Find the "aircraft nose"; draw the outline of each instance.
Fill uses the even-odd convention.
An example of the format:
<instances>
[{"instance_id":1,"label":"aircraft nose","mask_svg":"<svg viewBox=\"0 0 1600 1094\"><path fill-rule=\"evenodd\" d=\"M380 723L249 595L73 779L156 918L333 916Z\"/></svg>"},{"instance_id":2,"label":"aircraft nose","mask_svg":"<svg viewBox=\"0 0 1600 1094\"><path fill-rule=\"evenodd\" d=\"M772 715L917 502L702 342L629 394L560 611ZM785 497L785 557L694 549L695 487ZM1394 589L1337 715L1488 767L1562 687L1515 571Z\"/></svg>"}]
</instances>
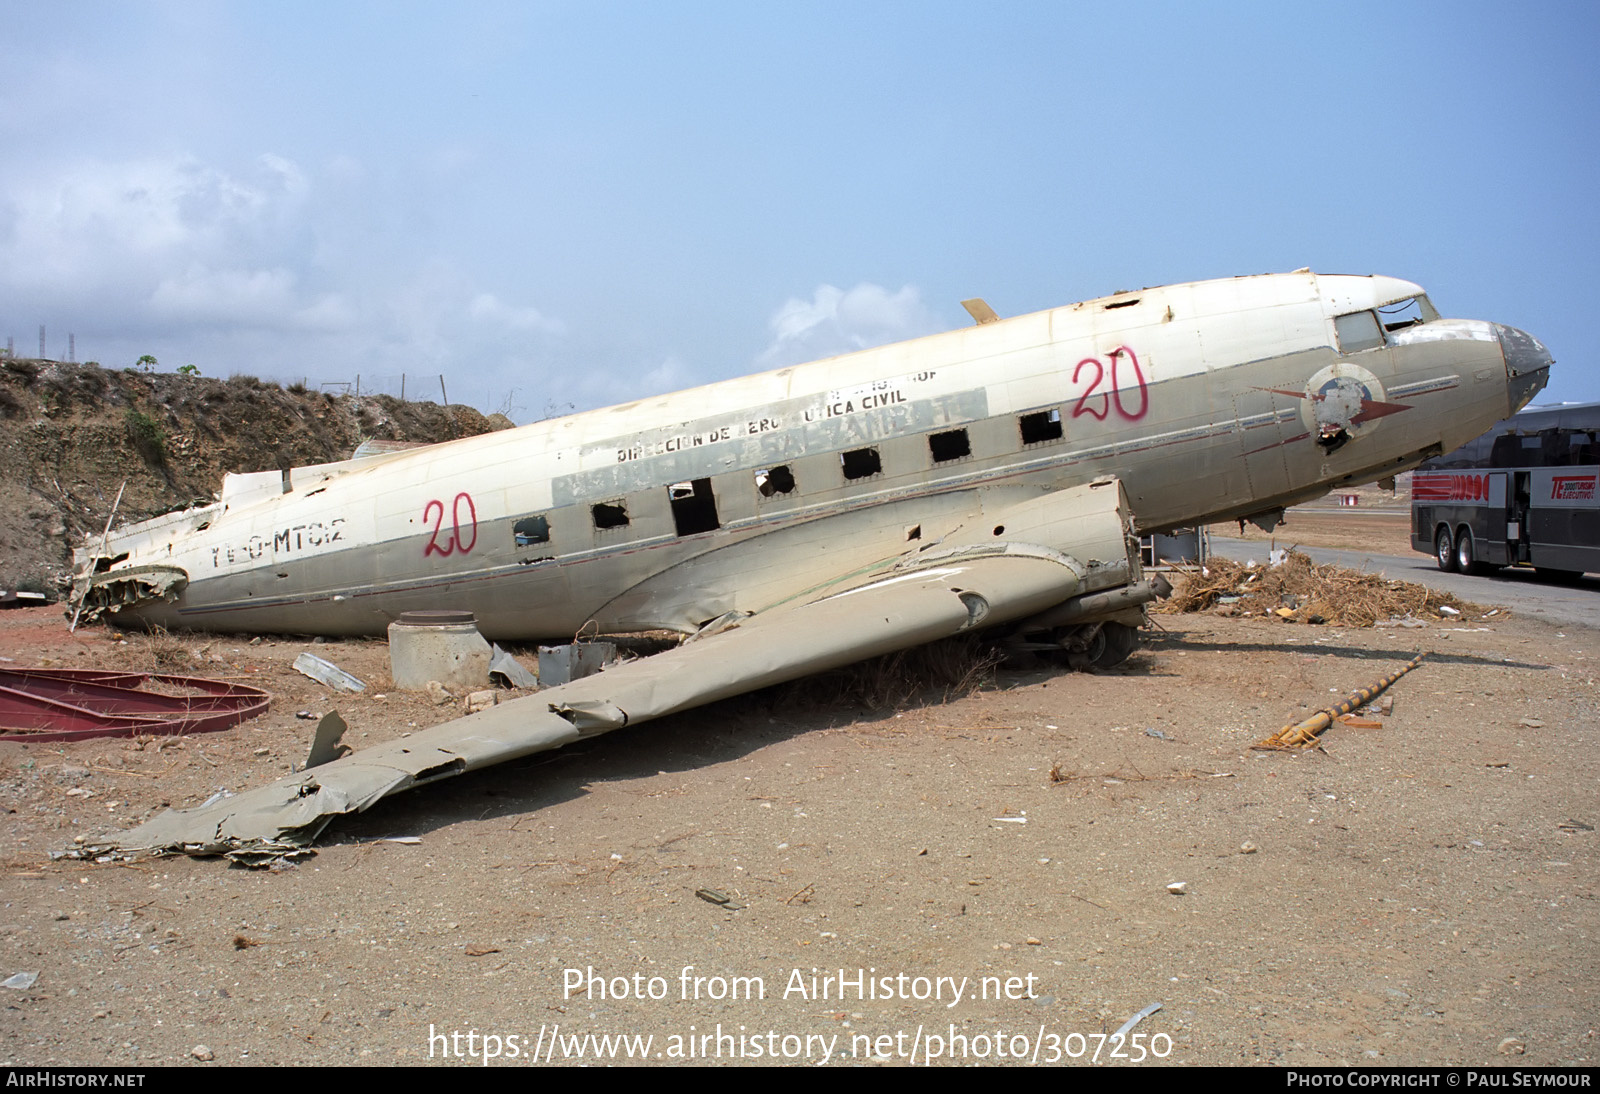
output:
<instances>
[{"instance_id":1,"label":"aircraft nose","mask_svg":"<svg viewBox=\"0 0 1600 1094\"><path fill-rule=\"evenodd\" d=\"M1510 413L1514 413L1524 406L1546 385L1553 358L1547 349L1537 338L1522 330L1499 324L1493 326L1502 349L1507 375Z\"/></svg>"}]
</instances>

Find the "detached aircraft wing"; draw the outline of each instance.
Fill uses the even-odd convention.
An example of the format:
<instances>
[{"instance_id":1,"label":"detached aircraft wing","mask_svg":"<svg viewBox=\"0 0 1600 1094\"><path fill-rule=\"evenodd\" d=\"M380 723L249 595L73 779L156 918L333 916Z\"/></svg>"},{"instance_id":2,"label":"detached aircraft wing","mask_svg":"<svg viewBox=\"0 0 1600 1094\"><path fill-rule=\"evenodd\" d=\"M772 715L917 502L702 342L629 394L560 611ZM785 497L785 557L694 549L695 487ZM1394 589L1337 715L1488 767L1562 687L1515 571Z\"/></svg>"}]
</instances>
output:
<instances>
[{"instance_id":1,"label":"detached aircraft wing","mask_svg":"<svg viewBox=\"0 0 1600 1094\"><path fill-rule=\"evenodd\" d=\"M1109 479L1019 505L1011 511L1032 532L1082 525L1074 540L1106 558L1077 557L1054 547L991 536L988 542L936 545L903 555L761 613L731 620L682 646L352 754L252 790L187 810L169 810L135 829L89 842L76 855L130 852L221 854L253 865L303 853L330 821L342 814L362 811L389 794L683 711L696 706L983 627L1061 615L1061 605L1137 583L1137 551L1120 482Z\"/></svg>"}]
</instances>

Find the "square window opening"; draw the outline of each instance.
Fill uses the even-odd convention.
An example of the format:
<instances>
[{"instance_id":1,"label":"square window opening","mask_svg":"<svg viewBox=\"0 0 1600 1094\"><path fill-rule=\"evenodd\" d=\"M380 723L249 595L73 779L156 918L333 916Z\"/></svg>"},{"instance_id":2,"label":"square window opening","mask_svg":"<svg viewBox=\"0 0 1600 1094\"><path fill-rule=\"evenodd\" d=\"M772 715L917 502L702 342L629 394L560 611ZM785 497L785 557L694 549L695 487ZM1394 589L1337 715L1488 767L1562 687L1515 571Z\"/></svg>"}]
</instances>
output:
<instances>
[{"instance_id":1,"label":"square window opening","mask_svg":"<svg viewBox=\"0 0 1600 1094\"><path fill-rule=\"evenodd\" d=\"M1022 415L1018 418L1022 441L1024 445L1060 440L1064 435L1059 408Z\"/></svg>"},{"instance_id":2,"label":"square window opening","mask_svg":"<svg viewBox=\"0 0 1600 1094\"><path fill-rule=\"evenodd\" d=\"M841 453L841 462L843 475L846 480L856 480L869 477L880 473L882 469L880 453L877 448L865 448Z\"/></svg>"},{"instance_id":3,"label":"square window opening","mask_svg":"<svg viewBox=\"0 0 1600 1094\"><path fill-rule=\"evenodd\" d=\"M516 546L520 547L549 542L550 538L549 522L545 515L532 515L516 522L513 529Z\"/></svg>"},{"instance_id":4,"label":"square window opening","mask_svg":"<svg viewBox=\"0 0 1600 1094\"><path fill-rule=\"evenodd\" d=\"M624 501L619 499L611 502L599 503L592 506L592 517L595 528L603 530L627 526L630 522Z\"/></svg>"},{"instance_id":5,"label":"square window opening","mask_svg":"<svg viewBox=\"0 0 1600 1094\"><path fill-rule=\"evenodd\" d=\"M797 484L789 465L780 465L770 468L756 470L754 475L756 488L761 496L767 498L779 495L786 495L795 491Z\"/></svg>"},{"instance_id":6,"label":"square window opening","mask_svg":"<svg viewBox=\"0 0 1600 1094\"><path fill-rule=\"evenodd\" d=\"M931 457L935 463L947 462L967 457L972 453L967 430L965 428L930 435L928 439Z\"/></svg>"},{"instance_id":7,"label":"square window opening","mask_svg":"<svg viewBox=\"0 0 1600 1094\"><path fill-rule=\"evenodd\" d=\"M678 536L686 536L716 530L720 525L710 479L703 478L674 484L667 489Z\"/></svg>"}]
</instances>

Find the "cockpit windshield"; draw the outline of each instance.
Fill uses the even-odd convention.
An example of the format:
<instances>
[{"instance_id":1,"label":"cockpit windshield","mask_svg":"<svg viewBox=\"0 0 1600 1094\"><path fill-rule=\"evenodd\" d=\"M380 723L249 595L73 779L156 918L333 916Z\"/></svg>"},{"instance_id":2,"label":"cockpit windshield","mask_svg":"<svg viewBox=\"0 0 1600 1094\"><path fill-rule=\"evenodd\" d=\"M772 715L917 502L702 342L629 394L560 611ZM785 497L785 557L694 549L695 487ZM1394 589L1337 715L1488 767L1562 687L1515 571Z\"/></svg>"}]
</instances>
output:
<instances>
[{"instance_id":1,"label":"cockpit windshield","mask_svg":"<svg viewBox=\"0 0 1600 1094\"><path fill-rule=\"evenodd\" d=\"M1380 306L1377 310L1385 331L1393 332L1407 327L1437 320L1440 316L1425 294L1413 297Z\"/></svg>"}]
</instances>

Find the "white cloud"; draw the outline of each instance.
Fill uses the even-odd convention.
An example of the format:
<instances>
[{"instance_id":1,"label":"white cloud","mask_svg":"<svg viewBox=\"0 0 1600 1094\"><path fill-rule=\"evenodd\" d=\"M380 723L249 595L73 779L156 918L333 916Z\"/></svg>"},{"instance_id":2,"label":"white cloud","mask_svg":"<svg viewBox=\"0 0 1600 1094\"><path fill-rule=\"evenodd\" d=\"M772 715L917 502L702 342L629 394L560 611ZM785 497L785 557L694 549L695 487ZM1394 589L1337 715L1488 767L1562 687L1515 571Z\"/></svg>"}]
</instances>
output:
<instances>
[{"instance_id":1,"label":"white cloud","mask_svg":"<svg viewBox=\"0 0 1600 1094\"><path fill-rule=\"evenodd\" d=\"M468 310L472 318L501 326L513 330L561 333L564 327L560 322L547 317L534 307L515 307L506 304L490 293L480 293L471 301Z\"/></svg>"},{"instance_id":2,"label":"white cloud","mask_svg":"<svg viewBox=\"0 0 1600 1094\"><path fill-rule=\"evenodd\" d=\"M542 347L566 330L560 321L508 291L484 284L462 258L415 231L385 180L370 177L353 157L334 157L320 173L269 153L231 170L176 156L33 167L0 179L0 334L31 330L36 322L78 334L79 355L111 362L153 351L163 360L193 361L209 374L248 371L259 375L323 373L331 380L363 373L446 372L465 389L476 378L523 383Z\"/></svg>"},{"instance_id":3,"label":"white cloud","mask_svg":"<svg viewBox=\"0 0 1600 1094\"><path fill-rule=\"evenodd\" d=\"M196 264L179 276L165 279L155 289L150 298L151 309L159 316L184 322L213 323L227 322L278 325L295 310L295 276L285 269L259 270L223 269L214 270Z\"/></svg>"},{"instance_id":4,"label":"white cloud","mask_svg":"<svg viewBox=\"0 0 1600 1094\"><path fill-rule=\"evenodd\" d=\"M776 311L768 323L774 338L756 360L761 366L771 368L804 362L931 333L943 329L937 318L922 303L919 290L908 284L895 293L873 283L861 283L847 291L825 284L818 287L810 300L791 298Z\"/></svg>"}]
</instances>

